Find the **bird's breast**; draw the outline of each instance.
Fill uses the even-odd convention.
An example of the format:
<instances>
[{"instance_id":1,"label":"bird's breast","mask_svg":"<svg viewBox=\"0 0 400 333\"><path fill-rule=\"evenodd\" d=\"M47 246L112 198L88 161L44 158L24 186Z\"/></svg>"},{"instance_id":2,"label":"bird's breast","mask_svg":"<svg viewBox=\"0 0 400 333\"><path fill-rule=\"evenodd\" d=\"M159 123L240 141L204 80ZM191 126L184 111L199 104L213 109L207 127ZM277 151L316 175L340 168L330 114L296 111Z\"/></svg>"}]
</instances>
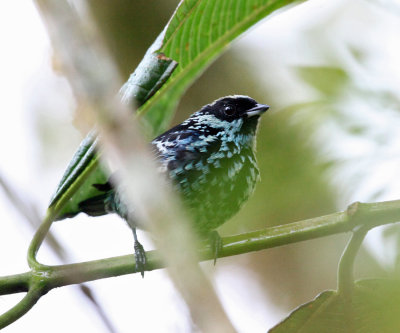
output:
<instances>
[{"instance_id":1,"label":"bird's breast","mask_svg":"<svg viewBox=\"0 0 400 333\"><path fill-rule=\"evenodd\" d=\"M194 219L196 228L201 232L214 229L235 214L252 193L259 176L259 172L253 151L250 147L242 148L233 142L218 145L218 149L212 148L206 149L207 153L200 149L191 149L178 152L166 163L169 177L179 193Z\"/></svg>"}]
</instances>

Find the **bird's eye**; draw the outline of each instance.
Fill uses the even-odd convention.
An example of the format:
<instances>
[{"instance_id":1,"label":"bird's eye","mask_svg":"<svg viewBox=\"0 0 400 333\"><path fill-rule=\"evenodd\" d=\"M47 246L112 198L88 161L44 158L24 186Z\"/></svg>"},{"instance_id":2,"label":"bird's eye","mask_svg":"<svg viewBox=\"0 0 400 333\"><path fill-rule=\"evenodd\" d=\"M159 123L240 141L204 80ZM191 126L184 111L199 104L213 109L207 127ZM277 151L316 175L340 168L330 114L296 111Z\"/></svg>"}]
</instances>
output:
<instances>
[{"instance_id":1,"label":"bird's eye","mask_svg":"<svg viewBox=\"0 0 400 333\"><path fill-rule=\"evenodd\" d=\"M231 116L235 114L236 108L232 105L227 105L225 106L223 111L225 115L230 116Z\"/></svg>"}]
</instances>

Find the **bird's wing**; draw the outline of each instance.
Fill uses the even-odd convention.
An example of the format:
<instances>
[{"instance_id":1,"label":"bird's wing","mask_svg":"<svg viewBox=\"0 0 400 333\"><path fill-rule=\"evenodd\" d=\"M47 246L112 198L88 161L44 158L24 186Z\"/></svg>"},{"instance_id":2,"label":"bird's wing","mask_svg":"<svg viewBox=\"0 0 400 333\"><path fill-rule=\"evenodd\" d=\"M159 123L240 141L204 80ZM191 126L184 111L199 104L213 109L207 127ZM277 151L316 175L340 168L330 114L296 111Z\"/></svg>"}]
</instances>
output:
<instances>
[{"instance_id":1,"label":"bird's wing","mask_svg":"<svg viewBox=\"0 0 400 333\"><path fill-rule=\"evenodd\" d=\"M214 136L209 135L207 136L200 132L186 129L184 130L181 129L178 131L169 132L155 139L152 143L155 154L162 166L166 169L170 170L186 166L191 163L195 163L201 160L206 159L214 152L220 148L221 144L220 140Z\"/></svg>"}]
</instances>

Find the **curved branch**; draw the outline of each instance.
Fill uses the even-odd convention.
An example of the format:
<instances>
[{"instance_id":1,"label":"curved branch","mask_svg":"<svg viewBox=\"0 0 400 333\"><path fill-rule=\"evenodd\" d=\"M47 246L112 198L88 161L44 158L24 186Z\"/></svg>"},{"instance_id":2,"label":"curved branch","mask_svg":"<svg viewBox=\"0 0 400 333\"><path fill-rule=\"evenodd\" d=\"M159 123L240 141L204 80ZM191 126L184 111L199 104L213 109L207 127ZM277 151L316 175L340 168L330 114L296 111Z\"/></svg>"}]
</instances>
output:
<instances>
[{"instance_id":1,"label":"curved branch","mask_svg":"<svg viewBox=\"0 0 400 333\"><path fill-rule=\"evenodd\" d=\"M22 300L9 310L0 316L0 330L9 325L21 317L29 311L36 303L43 294L41 287L32 287L27 293Z\"/></svg>"},{"instance_id":2,"label":"curved branch","mask_svg":"<svg viewBox=\"0 0 400 333\"><path fill-rule=\"evenodd\" d=\"M345 308L344 314L345 316L349 331L355 331L353 296L354 288L354 265L355 259L364 239L370 228L364 225L359 225L354 229L351 237L343 253L339 263L337 275L338 283L338 295L342 297L344 300L343 304ZM354 217L360 215L359 208L361 203L354 203L347 208L347 213L350 217Z\"/></svg>"},{"instance_id":3,"label":"curved branch","mask_svg":"<svg viewBox=\"0 0 400 333\"><path fill-rule=\"evenodd\" d=\"M28 264L30 268L39 270L45 268L45 267L38 262L36 258L36 255L48 232L54 220L54 215L52 209L48 209L45 217L42 223L36 232L30 244L28 249L27 258Z\"/></svg>"},{"instance_id":4,"label":"curved branch","mask_svg":"<svg viewBox=\"0 0 400 333\"><path fill-rule=\"evenodd\" d=\"M354 285L354 276L353 267L356 256L367 233L368 233L368 229L362 227L358 230L354 231L343 253L339 263L338 272L338 293L344 296L349 299L351 299L353 293Z\"/></svg>"}]
</instances>

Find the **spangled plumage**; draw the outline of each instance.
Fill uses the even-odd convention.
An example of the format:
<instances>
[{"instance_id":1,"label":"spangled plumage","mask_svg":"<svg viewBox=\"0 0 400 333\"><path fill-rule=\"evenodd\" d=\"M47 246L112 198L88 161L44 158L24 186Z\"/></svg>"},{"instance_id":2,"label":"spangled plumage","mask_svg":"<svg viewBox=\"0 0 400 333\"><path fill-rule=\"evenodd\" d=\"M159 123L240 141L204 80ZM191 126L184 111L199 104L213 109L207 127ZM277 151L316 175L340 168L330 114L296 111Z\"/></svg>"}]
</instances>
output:
<instances>
[{"instance_id":1,"label":"spangled plumage","mask_svg":"<svg viewBox=\"0 0 400 333\"><path fill-rule=\"evenodd\" d=\"M236 95L221 98L205 106L186 120L156 138L152 142L152 147L160 165L159 170L170 179L192 216L195 228L200 235L205 235L223 223L235 214L252 193L259 177L259 173L255 156L255 136L259 118L269 107L258 103L251 97ZM85 201L80 204L82 211L95 216L114 212L126 219L135 210L127 208L111 185L95 185L105 193Z\"/></svg>"},{"instance_id":2,"label":"spangled plumage","mask_svg":"<svg viewBox=\"0 0 400 333\"><path fill-rule=\"evenodd\" d=\"M173 181L177 189L193 216L196 228L199 232L204 233L217 227L236 213L251 194L259 177L259 173L254 152L256 130L259 114L249 118L245 112L250 109L256 107L257 103L252 99L242 96L235 96L221 99L203 108L181 124L158 137L152 142L161 163L161 168ZM231 116L226 116L223 111L228 107L236 108L236 113Z\"/></svg>"}]
</instances>

